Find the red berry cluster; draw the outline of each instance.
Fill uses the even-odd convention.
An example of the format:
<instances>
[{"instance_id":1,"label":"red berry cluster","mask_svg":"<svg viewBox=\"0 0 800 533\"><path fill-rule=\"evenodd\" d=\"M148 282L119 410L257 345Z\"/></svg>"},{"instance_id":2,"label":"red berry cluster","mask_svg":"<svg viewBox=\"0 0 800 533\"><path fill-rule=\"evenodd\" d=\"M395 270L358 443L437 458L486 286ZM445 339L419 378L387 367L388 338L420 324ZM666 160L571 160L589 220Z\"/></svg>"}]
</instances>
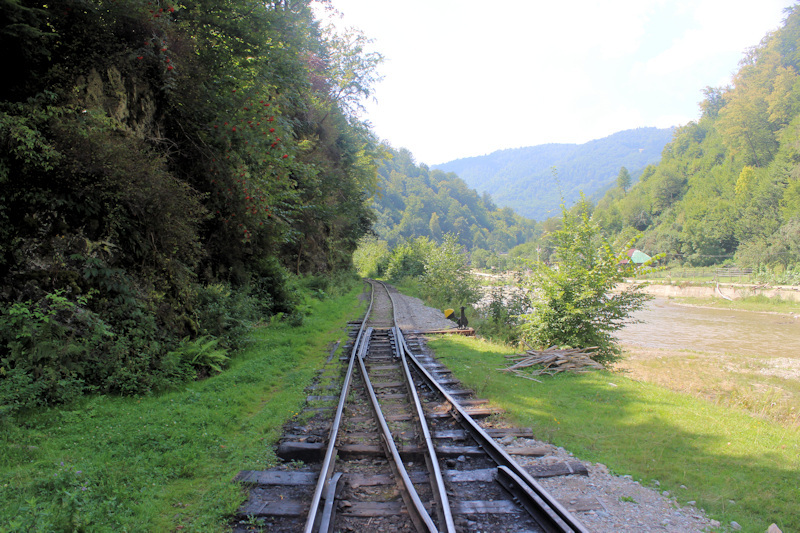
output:
<instances>
[{"instance_id":1,"label":"red berry cluster","mask_svg":"<svg viewBox=\"0 0 800 533\"><path fill-rule=\"evenodd\" d=\"M145 53L136 57L138 61L144 60L146 54L152 53L162 61L165 66L167 72L172 72L175 68L168 54L167 39L165 38L154 37L144 41ZM163 27L163 23L171 21L168 17L160 18L164 15L175 13L176 8L170 4L165 7L160 6L158 2L149 1L146 6L152 21L164 21L158 25Z\"/></svg>"},{"instance_id":2,"label":"red berry cluster","mask_svg":"<svg viewBox=\"0 0 800 533\"><path fill-rule=\"evenodd\" d=\"M148 6L153 8L148 10L153 20L163 17L161 16L165 14L165 12L174 14L175 10L174 6L160 7L155 7L152 2L148 2Z\"/></svg>"},{"instance_id":3,"label":"red berry cluster","mask_svg":"<svg viewBox=\"0 0 800 533\"><path fill-rule=\"evenodd\" d=\"M285 187L281 183L288 169L283 162L288 163L289 155L283 149L283 141L280 136L279 113L278 106L267 96L246 97L233 88L231 98L238 104L229 119L213 125L213 130L224 136L227 147L224 164L219 164L214 160L210 169L212 189L216 189L214 196L218 199L220 208L215 212L223 224L230 225L241 234L243 242L249 242L253 235L250 227L263 226L266 220L274 218L268 201L275 196L269 191L277 191ZM240 161L232 167L233 161ZM232 178L224 179L232 174Z\"/></svg>"},{"instance_id":4,"label":"red berry cluster","mask_svg":"<svg viewBox=\"0 0 800 533\"><path fill-rule=\"evenodd\" d=\"M172 61L168 54L169 51L166 39L153 38L153 39L144 41L144 46L148 48L155 48L154 54L158 56L160 61L163 61L167 71L170 72L174 70L174 66L172 65ZM136 58L139 60L143 60L145 56L141 55Z\"/></svg>"}]
</instances>

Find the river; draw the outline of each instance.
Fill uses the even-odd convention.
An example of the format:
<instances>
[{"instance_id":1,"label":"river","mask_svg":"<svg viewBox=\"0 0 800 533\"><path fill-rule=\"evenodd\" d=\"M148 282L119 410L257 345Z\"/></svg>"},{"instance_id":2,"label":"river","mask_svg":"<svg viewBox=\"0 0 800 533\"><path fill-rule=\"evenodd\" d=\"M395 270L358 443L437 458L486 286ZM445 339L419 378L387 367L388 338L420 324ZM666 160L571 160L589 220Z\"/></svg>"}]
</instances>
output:
<instances>
[{"instance_id":1,"label":"river","mask_svg":"<svg viewBox=\"0 0 800 533\"><path fill-rule=\"evenodd\" d=\"M647 306L632 316L641 322L627 325L615 335L624 344L655 348L738 354L762 357L798 357L800 353L800 319L788 314L775 314L680 305L667 300L656 299L648 302Z\"/></svg>"}]
</instances>

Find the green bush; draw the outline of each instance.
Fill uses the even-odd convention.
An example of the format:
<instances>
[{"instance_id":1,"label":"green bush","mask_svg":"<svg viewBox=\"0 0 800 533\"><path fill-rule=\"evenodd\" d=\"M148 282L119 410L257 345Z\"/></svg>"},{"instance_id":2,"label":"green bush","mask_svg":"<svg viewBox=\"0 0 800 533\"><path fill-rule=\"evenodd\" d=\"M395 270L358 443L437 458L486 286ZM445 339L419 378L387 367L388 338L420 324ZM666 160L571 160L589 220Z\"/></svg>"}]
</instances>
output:
<instances>
[{"instance_id":1,"label":"green bush","mask_svg":"<svg viewBox=\"0 0 800 533\"><path fill-rule=\"evenodd\" d=\"M391 255L389 250L387 241L377 239L376 237L365 237L359 241L358 246L353 255L353 263L360 276L371 278L377 278L383 276L386 272Z\"/></svg>"},{"instance_id":2,"label":"green bush","mask_svg":"<svg viewBox=\"0 0 800 533\"><path fill-rule=\"evenodd\" d=\"M424 271L421 277L423 292L431 301L439 305L456 307L469 305L474 303L479 299L478 283L470 271L468 259L466 252L455 235L447 234L440 245L431 244L424 257Z\"/></svg>"},{"instance_id":3,"label":"green bush","mask_svg":"<svg viewBox=\"0 0 800 533\"><path fill-rule=\"evenodd\" d=\"M112 334L103 320L86 308L88 297L80 297L74 302L68 299L61 290L46 295L41 301L15 302L0 311L0 405L6 411L70 401L81 395L85 390L92 371L93 352Z\"/></svg>"},{"instance_id":4,"label":"green bush","mask_svg":"<svg viewBox=\"0 0 800 533\"><path fill-rule=\"evenodd\" d=\"M643 306L650 297L636 286L617 292L613 290L625 277L634 275L631 263L622 264L628 256L613 253L607 242L600 237L599 226L590 219L585 202L569 211L563 208L563 226L551 235L556 263L553 267L541 262L534 263L533 275L524 283L531 292L533 309L524 318L524 323L520 326L524 337L530 344L543 347L562 345L578 348L597 347L595 359L603 364L618 358L619 350L612 332L621 328L631 313ZM634 242L630 242L624 249L630 248Z\"/></svg>"},{"instance_id":5,"label":"green bush","mask_svg":"<svg viewBox=\"0 0 800 533\"><path fill-rule=\"evenodd\" d=\"M243 289L235 290L226 284L218 283L198 288L197 294L197 318L200 329L203 334L223 339L226 345L233 349L238 349L243 345L252 326L261 317L259 300Z\"/></svg>"},{"instance_id":6,"label":"green bush","mask_svg":"<svg viewBox=\"0 0 800 533\"><path fill-rule=\"evenodd\" d=\"M435 244L431 240L426 237L420 237L414 240L398 244L392 251L386 270L386 277L392 281L400 280L407 277L412 278L422 276L425 272L425 265L426 257Z\"/></svg>"},{"instance_id":7,"label":"green bush","mask_svg":"<svg viewBox=\"0 0 800 533\"><path fill-rule=\"evenodd\" d=\"M520 331L519 327L523 321L522 317L531 311L531 297L529 292L519 287L521 283L521 277L517 277L513 287L491 287L484 301L486 305L481 308L480 323L476 327L482 335L507 343L516 344L520 341Z\"/></svg>"}]
</instances>

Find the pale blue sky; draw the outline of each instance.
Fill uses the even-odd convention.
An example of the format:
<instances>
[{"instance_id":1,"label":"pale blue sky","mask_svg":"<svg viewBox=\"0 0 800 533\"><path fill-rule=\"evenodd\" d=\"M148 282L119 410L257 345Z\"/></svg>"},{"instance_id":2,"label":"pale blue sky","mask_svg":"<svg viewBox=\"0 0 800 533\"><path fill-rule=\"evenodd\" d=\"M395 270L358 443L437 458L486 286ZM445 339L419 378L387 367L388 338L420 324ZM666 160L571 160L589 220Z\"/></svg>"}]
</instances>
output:
<instances>
[{"instance_id":1,"label":"pale blue sky","mask_svg":"<svg viewBox=\"0 0 800 533\"><path fill-rule=\"evenodd\" d=\"M481 155L500 149L559 142L580 143L636 127L681 125L698 118L703 87L728 85L745 51L781 25L785 8L795 3L789 0L578 0L566 2L530 0L402 0L331 0L344 17L335 24L357 27L374 40L373 48L387 58L380 70L385 79L376 87L377 102L367 103L368 116L377 135L396 148L409 148L419 163L436 164L462 157Z\"/></svg>"}]
</instances>

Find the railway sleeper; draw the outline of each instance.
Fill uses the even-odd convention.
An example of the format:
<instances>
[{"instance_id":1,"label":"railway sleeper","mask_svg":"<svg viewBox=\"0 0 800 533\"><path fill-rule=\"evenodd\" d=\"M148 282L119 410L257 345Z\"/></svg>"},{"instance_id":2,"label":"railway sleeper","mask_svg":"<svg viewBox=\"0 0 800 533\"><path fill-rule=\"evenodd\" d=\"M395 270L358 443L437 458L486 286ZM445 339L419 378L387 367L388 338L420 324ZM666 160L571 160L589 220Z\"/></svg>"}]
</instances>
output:
<instances>
[{"instance_id":1,"label":"railway sleeper","mask_svg":"<svg viewBox=\"0 0 800 533\"><path fill-rule=\"evenodd\" d=\"M328 443L322 442L292 441L284 441L278 447L276 455L285 461L317 462L323 460ZM378 445L362 444L344 444L337 447L338 456L344 459L364 457L384 457L385 453L382 447ZM450 445L436 445L436 452L441 457L485 457L485 453L480 446ZM507 450L513 455L539 457L547 455L550 451L548 447L526 447ZM397 445L398 451L403 459L418 459L423 456L424 449L416 445Z\"/></svg>"},{"instance_id":2,"label":"railway sleeper","mask_svg":"<svg viewBox=\"0 0 800 533\"><path fill-rule=\"evenodd\" d=\"M308 470L273 470L255 471L248 470L239 472L234 481L251 486L308 485L315 485L320 472ZM557 463L544 465L529 465L524 468L532 476L536 478L554 477L564 475L588 475L588 470L580 461L565 461ZM452 483L494 482L497 471L497 467L469 470L443 470L442 473L445 480ZM386 485L394 483L392 476L380 474L376 475L367 475L355 473L343 474L345 482L351 487ZM413 483L421 484L428 482L428 474L423 472L409 472L409 477Z\"/></svg>"}]
</instances>

